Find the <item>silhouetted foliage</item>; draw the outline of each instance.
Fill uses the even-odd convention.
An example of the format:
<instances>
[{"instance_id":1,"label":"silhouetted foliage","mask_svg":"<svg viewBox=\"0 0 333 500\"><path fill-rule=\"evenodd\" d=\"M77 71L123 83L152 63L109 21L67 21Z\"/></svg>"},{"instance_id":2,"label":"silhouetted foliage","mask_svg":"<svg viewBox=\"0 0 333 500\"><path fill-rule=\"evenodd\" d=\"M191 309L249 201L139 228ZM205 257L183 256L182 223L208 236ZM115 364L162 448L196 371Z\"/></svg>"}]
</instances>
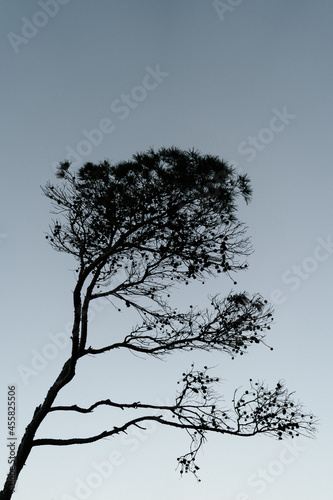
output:
<instances>
[{"instance_id":1,"label":"silhouetted foliage","mask_svg":"<svg viewBox=\"0 0 333 500\"><path fill-rule=\"evenodd\" d=\"M80 358L120 349L158 357L174 352L198 349L206 351L223 351L232 356L241 355L253 344L265 344L265 335L272 321L272 308L260 295L243 292L231 293L226 297L213 296L210 309L200 310L192 306L185 313L171 307L168 300L174 284L187 286L196 279L204 283L207 277L224 274L233 280L233 273L247 268L246 257L252 252L245 225L236 218L236 201L240 197L250 201L251 189L248 177L238 175L230 165L216 157L196 152L162 148L134 155L131 161L111 164L107 161L98 164L86 163L76 173L71 171L69 161L59 164L57 176L61 183L48 183L42 191L52 202L56 216L46 237L55 250L73 255L77 262L77 282L73 293L74 307L71 354L41 405L37 407L23 437L13 466L18 476L33 447L45 445L60 446L89 443L124 432L131 426L138 426L150 421L185 430L190 438L190 451L177 459L181 471L197 473L196 455L209 432L242 436L252 436L261 433L281 438L313 434L315 430L314 416L304 411L301 404L295 402L281 381L271 391L262 383L250 381L249 389L234 397L231 409L220 409L220 397L214 388L219 379L210 375L207 367L197 371L193 366L182 375L181 386L173 405L100 400L85 408L76 405L54 406L54 401L60 390L72 380ZM142 411L137 418L124 419L124 424L93 436L64 439L34 437L44 418L51 412L68 412L89 413L99 406ZM113 341L102 347L93 347L93 339L88 339L88 310L93 300L108 297L136 310L139 322L119 341ZM0 499L10 499L12 494L11 484L8 478Z\"/></svg>"}]
</instances>

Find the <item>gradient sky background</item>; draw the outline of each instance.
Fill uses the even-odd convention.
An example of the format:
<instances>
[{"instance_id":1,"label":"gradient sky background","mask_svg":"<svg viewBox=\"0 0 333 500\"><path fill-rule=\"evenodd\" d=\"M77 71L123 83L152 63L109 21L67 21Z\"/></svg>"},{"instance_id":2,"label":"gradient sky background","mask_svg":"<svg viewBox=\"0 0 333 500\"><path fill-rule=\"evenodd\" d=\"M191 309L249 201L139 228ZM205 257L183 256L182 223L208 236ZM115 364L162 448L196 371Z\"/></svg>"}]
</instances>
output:
<instances>
[{"instance_id":1,"label":"gradient sky background","mask_svg":"<svg viewBox=\"0 0 333 500\"><path fill-rule=\"evenodd\" d=\"M41 195L40 185L54 178L54 164L64 159L70 150L81 151L81 161L121 160L149 147L176 146L219 155L250 175L255 193L250 206L240 205L240 218L247 223L255 251L249 260L250 270L237 276L236 290L259 292L275 303L275 323L267 342L275 349L273 353L261 346L233 361L223 354L176 354L165 362L139 359L128 353L85 361L70 388L64 390L59 401L87 405L101 398L172 402L180 374L191 364L215 366L213 373L223 379L220 389L228 403L235 388L245 384L250 377L266 380L271 386L281 378L321 420L317 440L298 439L296 448L288 449L286 443L263 437L247 439L211 436L199 457L201 484L191 476L180 479L176 468L176 457L187 451L187 435L154 426L145 433L78 447L34 449L19 480L14 500L65 500L84 497L77 486L93 481L97 463L115 461L112 474L97 487L86 489L86 498L128 500L208 499L213 500L296 500L332 500L332 271L333 267L332 174L332 37L333 3L329 0L280 0L224 1L225 9L205 0L121 0L59 0L57 13L40 15L42 1L18 0L3 3L1 17L1 140L2 144L0 236L1 274L1 415L1 483L7 472L6 386L17 383L19 437L69 354L69 346L55 348L54 335L61 332L62 339L70 321L75 262L69 256L52 251L43 237L50 220L48 200ZM102 411L73 418L48 417L39 436L83 436L116 424L112 413ZM99 341L131 324L136 319L101 305L90 325ZM185 308L191 303L206 305L206 294L228 293L232 284L226 277L208 282L206 287L176 291L173 300ZM112 121L113 130L104 134L98 145L81 146L87 132L98 127L105 117ZM158 67L163 74L158 84L144 95L138 89L150 69ZM121 96L132 92L141 100L119 111ZM33 33L23 18L40 25ZM8 33L31 36L24 41ZM272 119L284 112L284 121ZM43 362L46 352L54 357ZM258 478L266 469L267 479ZM258 138L255 147L248 142Z\"/></svg>"}]
</instances>

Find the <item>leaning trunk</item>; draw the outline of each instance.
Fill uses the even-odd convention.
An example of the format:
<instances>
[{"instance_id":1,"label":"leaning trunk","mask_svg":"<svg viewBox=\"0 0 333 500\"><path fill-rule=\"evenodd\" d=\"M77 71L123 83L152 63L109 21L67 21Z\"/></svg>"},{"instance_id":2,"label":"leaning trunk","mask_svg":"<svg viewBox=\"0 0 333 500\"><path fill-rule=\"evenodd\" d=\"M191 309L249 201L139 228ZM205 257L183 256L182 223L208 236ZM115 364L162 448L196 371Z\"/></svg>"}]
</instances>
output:
<instances>
[{"instance_id":1,"label":"leaning trunk","mask_svg":"<svg viewBox=\"0 0 333 500\"><path fill-rule=\"evenodd\" d=\"M64 365L58 377L48 392L43 404L36 407L33 417L31 421L26 428L20 444L18 448L16 456L7 476L3 489L0 493L0 500L9 500L12 498L19 475L33 447L33 443L35 435L40 425L48 413L60 389L71 381L75 373L75 365L70 358Z\"/></svg>"}]
</instances>

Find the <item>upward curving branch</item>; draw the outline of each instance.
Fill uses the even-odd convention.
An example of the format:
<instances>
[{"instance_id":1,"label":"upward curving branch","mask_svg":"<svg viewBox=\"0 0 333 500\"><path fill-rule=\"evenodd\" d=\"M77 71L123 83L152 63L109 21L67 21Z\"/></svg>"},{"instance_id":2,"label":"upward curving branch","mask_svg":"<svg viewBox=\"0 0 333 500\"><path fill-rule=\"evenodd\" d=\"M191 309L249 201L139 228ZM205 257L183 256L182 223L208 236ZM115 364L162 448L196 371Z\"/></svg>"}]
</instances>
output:
<instances>
[{"instance_id":1,"label":"upward curving branch","mask_svg":"<svg viewBox=\"0 0 333 500\"><path fill-rule=\"evenodd\" d=\"M153 313L143 308L139 309L143 318L143 322L132 329L131 333L125 337L124 341L98 348L89 347L84 351L88 354L100 354L118 348L127 348L134 351L157 356L161 356L176 350L188 350L199 349L209 351L216 350L223 351L233 356L237 354L244 354L251 344L265 344L265 331L269 330L273 319L271 306L258 294L252 296L244 293L232 293L222 300L217 296L211 298L212 311L207 309L203 311L191 307L190 311L186 313L179 313L175 310L171 310L166 308L159 313Z\"/></svg>"}]
</instances>

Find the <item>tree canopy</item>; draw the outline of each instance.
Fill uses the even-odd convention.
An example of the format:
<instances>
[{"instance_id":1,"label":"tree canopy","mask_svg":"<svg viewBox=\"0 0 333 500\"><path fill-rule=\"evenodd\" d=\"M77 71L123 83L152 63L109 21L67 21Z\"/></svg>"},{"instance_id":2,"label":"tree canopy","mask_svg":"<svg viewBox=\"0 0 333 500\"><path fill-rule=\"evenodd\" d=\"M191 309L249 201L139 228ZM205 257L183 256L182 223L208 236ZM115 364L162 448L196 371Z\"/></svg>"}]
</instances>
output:
<instances>
[{"instance_id":1,"label":"tree canopy","mask_svg":"<svg viewBox=\"0 0 333 500\"><path fill-rule=\"evenodd\" d=\"M145 422L153 420L163 425L185 430L190 438L190 450L178 458L180 473L191 472L197 475L196 455L209 432L247 437L265 433L279 439L301 435L313 436L316 419L298 403L280 380L271 390L264 383L250 380L248 389L236 390L230 409L220 409L220 397L215 388L218 378L211 375L208 366L198 370L193 365L182 374L174 403L170 405L160 405L149 402L100 400L83 409L76 404L59 406L54 403L58 394L74 377L77 364L83 357L92 354L97 355L122 348L149 356L162 357L173 352L190 350L221 351L233 356L245 353L252 344L265 344L265 336L272 322L272 307L258 294L231 291L226 297L214 296L210 298L210 307L203 310L192 306L185 312L172 307L169 299L174 286L185 286L197 280L204 284L208 277L225 274L235 286L234 274L247 268L247 258L252 250L245 226L236 216L238 199L243 198L248 204L252 193L248 176L237 174L231 165L215 156L171 148L161 148L134 155L130 161L111 164L108 160L96 164L89 162L73 173L68 161L60 163L57 173L58 183L47 183L42 192L52 201L54 218L46 237L55 250L73 255L76 260L77 279L73 294L73 320L71 353L48 392L43 403L37 407L21 441L13 467L17 477L33 447L45 445L60 446L89 443L124 432L131 426L144 426ZM89 413L100 406L141 411L137 418L125 417L123 425L83 438L39 438L35 436L42 421L52 412L69 412ZM121 340L112 338L107 345L96 347L93 338L88 337L88 315L90 303L102 297L118 301L119 306L132 307L138 314L138 321ZM0 498L9 500L13 491L8 478Z\"/></svg>"}]
</instances>

